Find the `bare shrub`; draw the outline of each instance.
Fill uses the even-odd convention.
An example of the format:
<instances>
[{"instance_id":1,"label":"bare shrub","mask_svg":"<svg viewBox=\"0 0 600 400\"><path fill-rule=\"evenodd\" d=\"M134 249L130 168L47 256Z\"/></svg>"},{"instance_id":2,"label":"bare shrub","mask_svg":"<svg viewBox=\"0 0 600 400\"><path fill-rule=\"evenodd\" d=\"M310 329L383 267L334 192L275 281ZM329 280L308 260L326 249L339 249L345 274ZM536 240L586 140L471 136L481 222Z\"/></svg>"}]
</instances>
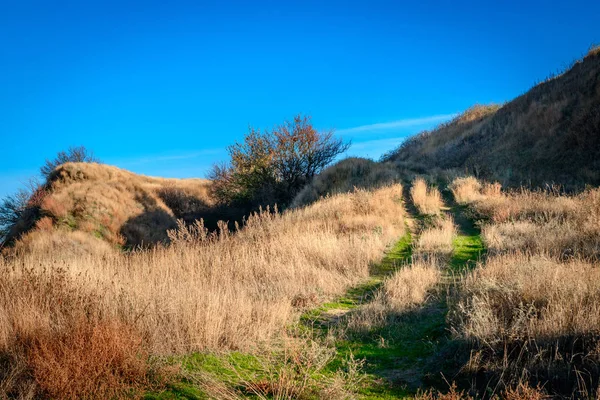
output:
<instances>
[{"instance_id":1,"label":"bare shrub","mask_svg":"<svg viewBox=\"0 0 600 400\"><path fill-rule=\"evenodd\" d=\"M30 179L23 188L19 189L15 194L6 196L0 203L0 246L6 243L12 243L26 232L33 227L41 215L40 211L40 207L47 196L47 190L35 179Z\"/></svg>"},{"instance_id":2,"label":"bare shrub","mask_svg":"<svg viewBox=\"0 0 600 400\"><path fill-rule=\"evenodd\" d=\"M44 178L48 178L54 169L59 166L68 162L79 163L100 163L99 159L95 157L94 153L83 146L72 146L66 151L61 151L56 155L54 159L46 159L45 164L40 169L40 173Z\"/></svg>"}]
</instances>

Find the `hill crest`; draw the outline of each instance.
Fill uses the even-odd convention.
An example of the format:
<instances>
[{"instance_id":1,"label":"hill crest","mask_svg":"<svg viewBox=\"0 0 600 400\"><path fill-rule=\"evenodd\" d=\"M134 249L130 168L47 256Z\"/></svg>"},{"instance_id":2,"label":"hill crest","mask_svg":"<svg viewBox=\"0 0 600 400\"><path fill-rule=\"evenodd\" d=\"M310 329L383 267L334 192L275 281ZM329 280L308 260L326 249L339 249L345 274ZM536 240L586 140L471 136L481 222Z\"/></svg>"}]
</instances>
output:
<instances>
[{"instance_id":1,"label":"hill crest","mask_svg":"<svg viewBox=\"0 0 600 400\"><path fill-rule=\"evenodd\" d=\"M36 199L10 233L13 238L18 239L12 251L27 251L33 248L74 253L94 251L106 252L115 247L132 247L168 242L166 230L176 227L177 219L195 219L204 212L209 212L214 205L209 193L210 181L201 179L177 179L149 177L112 166L95 163L66 163L56 168L49 176L45 184L36 195Z\"/></svg>"}]
</instances>

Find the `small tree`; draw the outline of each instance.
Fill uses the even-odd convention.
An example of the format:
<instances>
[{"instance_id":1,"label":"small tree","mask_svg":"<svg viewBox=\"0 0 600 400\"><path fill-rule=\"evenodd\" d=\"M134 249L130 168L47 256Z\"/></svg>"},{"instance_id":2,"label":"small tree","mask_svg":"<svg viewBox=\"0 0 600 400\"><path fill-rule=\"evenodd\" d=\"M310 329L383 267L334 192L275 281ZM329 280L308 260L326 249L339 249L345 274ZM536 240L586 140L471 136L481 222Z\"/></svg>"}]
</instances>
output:
<instances>
[{"instance_id":1,"label":"small tree","mask_svg":"<svg viewBox=\"0 0 600 400\"><path fill-rule=\"evenodd\" d=\"M84 146L77 146L75 147L71 146L67 151L60 151L53 160L46 159L45 164L40 169L40 173L46 179L54 169L60 165L69 162L100 162L100 160L95 157L92 151L87 150Z\"/></svg>"},{"instance_id":2,"label":"small tree","mask_svg":"<svg viewBox=\"0 0 600 400\"><path fill-rule=\"evenodd\" d=\"M31 178L25 186L12 195L8 195L0 201L0 245L4 243L17 233L12 230L20 221L26 226L27 220L34 219L46 193L43 187L36 178Z\"/></svg>"},{"instance_id":3,"label":"small tree","mask_svg":"<svg viewBox=\"0 0 600 400\"><path fill-rule=\"evenodd\" d=\"M340 154L347 150L350 144L334 137L333 131L317 131L312 125L310 117L298 115L291 121L287 121L271 130L264 132L251 128L242 143L237 143L227 148L230 158L229 163L214 166L210 176L213 181L213 195L221 204L234 204L252 208L257 206L277 203L283 206L287 205L293 198L311 179L328 165Z\"/></svg>"}]
</instances>

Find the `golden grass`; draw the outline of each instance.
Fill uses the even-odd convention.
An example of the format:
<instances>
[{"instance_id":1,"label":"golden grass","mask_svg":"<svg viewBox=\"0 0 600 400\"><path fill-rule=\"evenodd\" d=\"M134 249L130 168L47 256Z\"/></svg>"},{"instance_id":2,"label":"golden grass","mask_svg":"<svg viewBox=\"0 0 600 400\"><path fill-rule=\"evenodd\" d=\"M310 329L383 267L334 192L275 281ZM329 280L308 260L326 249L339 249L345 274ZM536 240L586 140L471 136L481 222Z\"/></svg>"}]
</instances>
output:
<instances>
[{"instance_id":1,"label":"golden grass","mask_svg":"<svg viewBox=\"0 0 600 400\"><path fill-rule=\"evenodd\" d=\"M351 314L348 319L346 328L355 333L367 334L375 328L383 326L390 317L413 310L424 304L440 281L441 273L438 262L434 257L415 261L410 264L403 266L383 282L382 286L376 293L373 299Z\"/></svg>"},{"instance_id":2,"label":"golden grass","mask_svg":"<svg viewBox=\"0 0 600 400\"><path fill-rule=\"evenodd\" d=\"M481 194L482 185L476 178L468 176L470 177L463 177L453 180L449 187L453 194L454 198L458 204L464 205L473 202L482 198L482 192Z\"/></svg>"},{"instance_id":3,"label":"golden grass","mask_svg":"<svg viewBox=\"0 0 600 400\"><path fill-rule=\"evenodd\" d=\"M49 177L45 187L45 195L41 203L40 213L43 217L34 228L48 230L50 226L60 232L58 236L69 236L68 232L77 231L86 233L91 237L97 238L114 246L152 244L167 241L166 230L176 227L176 218L181 218L187 204L193 202L192 206L199 212L205 211L214 205L209 195L210 181L196 179L176 179L154 178L135 174L115 167L93 163L67 163L58 167ZM30 236L21 241L14 251L21 252L29 252L29 246L39 249L44 246L45 236L37 234L34 229ZM83 240L76 239L79 250L90 252L102 246L95 244L93 239ZM49 247L47 251L56 251L57 247Z\"/></svg>"},{"instance_id":4,"label":"golden grass","mask_svg":"<svg viewBox=\"0 0 600 400\"><path fill-rule=\"evenodd\" d=\"M463 284L463 296L458 306L463 317L460 327L461 334L468 338L488 344L505 343L506 339L515 340L526 340L534 338L540 344L544 341L552 342L558 338L573 335L577 336L600 332L600 271L595 264L575 259L564 262L552 257L537 255L528 256L521 253L514 253L495 256L490 258L466 278Z\"/></svg>"},{"instance_id":5,"label":"golden grass","mask_svg":"<svg viewBox=\"0 0 600 400\"><path fill-rule=\"evenodd\" d=\"M432 226L422 230L417 240L414 252L414 257L420 258L433 257L437 259L441 262L447 262L451 256L453 251L453 241L457 233L457 229L451 216L440 216L434 220Z\"/></svg>"},{"instance_id":6,"label":"golden grass","mask_svg":"<svg viewBox=\"0 0 600 400\"><path fill-rule=\"evenodd\" d=\"M502 193L494 188L485 193L484 186L472 178L454 181L453 188L484 222L482 233L489 257L464 279L455 298L451 313L455 337L472 344L473 351L464 371L474 373L486 370L493 379L500 379L502 384L512 387L524 378L534 384L547 384L553 393L569 396L575 393L592 393L599 384L600 340L600 270L597 265L600 252L600 189L591 189L578 195L561 195L557 190L532 192L524 190ZM586 378L573 378L581 370L586 370Z\"/></svg>"},{"instance_id":7,"label":"golden grass","mask_svg":"<svg viewBox=\"0 0 600 400\"><path fill-rule=\"evenodd\" d=\"M356 188L372 189L398 182L399 180L399 171L393 166L389 164L378 163L368 159L354 157L350 157L342 160L328 167L318 175L307 185L300 191L292 203L292 207L304 206L312 203L328 195L351 192Z\"/></svg>"},{"instance_id":8,"label":"golden grass","mask_svg":"<svg viewBox=\"0 0 600 400\"><path fill-rule=\"evenodd\" d=\"M488 221L482 228L482 235L487 248L493 253L512 251L524 251L530 253L539 253L565 257L577 255L585 257L600 257L600 189L590 189L578 195L561 195L557 190L537 191L520 190L502 193L498 184L481 184L473 177L456 179L451 185L453 193L470 206L477 216Z\"/></svg>"},{"instance_id":9,"label":"golden grass","mask_svg":"<svg viewBox=\"0 0 600 400\"><path fill-rule=\"evenodd\" d=\"M104 326L122 326L126 341L140 338L139 347L127 345L138 354L167 355L210 349L248 349L281 333L298 312L293 305L297 296L314 297L320 300L339 294L367 277L370 264L380 259L385 248L404 233L404 214L401 202L402 186L394 185L373 192L361 191L331 197L304 208L281 214L262 213L249 218L247 225L234 235L224 229L219 236L205 236L202 229L185 233L172 232L173 245L125 254L100 250L70 254L46 252L47 246L35 247L17 257L0 257L0 349L3 359L11 360L0 375L0 386L7 396L28 378L28 369L53 365L65 379L74 380L83 373L61 363L70 364L63 356L65 346L76 346L82 365L94 365L94 358L108 369L112 380L121 390L144 381L146 377L139 373L122 385L118 383L133 370L129 367L123 372L118 368L129 363L126 353L120 366L106 365L91 341L78 338L88 338ZM45 381L35 381L35 393L67 393ZM107 351L119 345L114 337L104 346ZM54 237L35 230L44 241L53 242ZM78 395L91 393L84 382Z\"/></svg>"},{"instance_id":10,"label":"golden grass","mask_svg":"<svg viewBox=\"0 0 600 400\"><path fill-rule=\"evenodd\" d=\"M439 190L435 187L428 186L424 179L417 177L412 183L410 191L411 199L421 214L426 215L435 215L440 213L443 202Z\"/></svg>"}]
</instances>

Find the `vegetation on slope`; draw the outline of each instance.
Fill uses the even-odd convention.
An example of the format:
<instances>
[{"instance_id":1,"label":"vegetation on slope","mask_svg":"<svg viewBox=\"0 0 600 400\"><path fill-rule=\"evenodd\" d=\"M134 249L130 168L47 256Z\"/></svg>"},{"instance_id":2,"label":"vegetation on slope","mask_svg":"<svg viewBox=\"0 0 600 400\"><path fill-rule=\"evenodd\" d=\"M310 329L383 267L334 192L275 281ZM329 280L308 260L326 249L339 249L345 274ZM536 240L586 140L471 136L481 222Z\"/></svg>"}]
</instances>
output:
<instances>
[{"instance_id":1,"label":"vegetation on slope","mask_svg":"<svg viewBox=\"0 0 600 400\"><path fill-rule=\"evenodd\" d=\"M347 150L349 144L334 136L332 131L319 131L313 127L310 117L298 115L292 120L275 127L272 131L261 131L250 128L243 141L228 147L230 160L226 164L214 166L210 174L212 193L214 197L220 204L238 207L247 212L254 211L260 206L275 205L287 207L299 191L307 184L340 154Z\"/></svg>"},{"instance_id":2,"label":"vegetation on slope","mask_svg":"<svg viewBox=\"0 0 600 400\"><path fill-rule=\"evenodd\" d=\"M579 195L569 196L550 191L531 192L524 190L505 193L498 190L498 185L484 185L471 178L462 178L453 182L452 189L483 222L482 235L488 251L488 258L464 278L455 296L451 322L456 340L466 342L464 367L462 372L480 394L489 389L496 393L503 388L516 388L523 385L539 386L554 396L589 398L597 396L600 376L598 350L599 314L598 260L600 193L597 189L590 189Z\"/></svg>"},{"instance_id":3,"label":"vegetation on slope","mask_svg":"<svg viewBox=\"0 0 600 400\"><path fill-rule=\"evenodd\" d=\"M304 187L293 200L292 207L296 207L310 204L326 196L340 193L351 192L356 188L371 189L400 181L400 174L398 170L390 164L378 163L368 159L363 158L351 157L342 160L330 166L314 177L311 182Z\"/></svg>"},{"instance_id":4,"label":"vegetation on slope","mask_svg":"<svg viewBox=\"0 0 600 400\"><path fill-rule=\"evenodd\" d=\"M45 184L38 187L28 201L29 207L11 227L8 237L18 239L12 248L5 250L15 253L31 251L60 252L74 254L97 251L104 253L110 252L111 247L147 245L168 242L167 231L176 227L178 217L192 222L196 218L209 216L213 203L209 195L209 181L197 179L182 180L145 177L111 166L94 163L65 163L54 169L49 175Z\"/></svg>"},{"instance_id":5,"label":"vegetation on slope","mask_svg":"<svg viewBox=\"0 0 600 400\"><path fill-rule=\"evenodd\" d=\"M507 185L530 185L541 186L554 182L573 188L600 184L600 59L600 52L593 48L587 56L562 74L539 84L523 95L503 105L475 106L453 120L430 132L424 132L406 141L396 150L387 155L385 159L398 165L426 172L436 168L446 169L453 168L469 172L483 178L498 180Z\"/></svg>"},{"instance_id":6,"label":"vegetation on slope","mask_svg":"<svg viewBox=\"0 0 600 400\"><path fill-rule=\"evenodd\" d=\"M112 397L137 388L161 384L156 376L163 376L159 357L205 350L240 349L249 350L285 333L285 328L303 308L323 301L366 279L371 264L380 259L385 248L405 232L400 186L391 186L372 192L362 191L334 196L307 207L280 214L267 211L249 218L244 228L232 235L222 223L219 234L210 234L200 223L192 226L181 224L179 230L170 231L172 246L122 253L85 254L51 252L38 248L16 257L0 257L0 322L0 357L3 366L0 375L0 389L4 396L30 394L55 398ZM120 170L88 164L94 173L105 174L103 192L118 194L128 184L145 191L158 183L151 179L128 183L122 181L131 175ZM75 182L64 187L85 188L92 173L77 164L65 166L56 182ZM40 234L42 228L36 227L31 233ZM99 354L111 354L108 359Z\"/></svg>"}]
</instances>

